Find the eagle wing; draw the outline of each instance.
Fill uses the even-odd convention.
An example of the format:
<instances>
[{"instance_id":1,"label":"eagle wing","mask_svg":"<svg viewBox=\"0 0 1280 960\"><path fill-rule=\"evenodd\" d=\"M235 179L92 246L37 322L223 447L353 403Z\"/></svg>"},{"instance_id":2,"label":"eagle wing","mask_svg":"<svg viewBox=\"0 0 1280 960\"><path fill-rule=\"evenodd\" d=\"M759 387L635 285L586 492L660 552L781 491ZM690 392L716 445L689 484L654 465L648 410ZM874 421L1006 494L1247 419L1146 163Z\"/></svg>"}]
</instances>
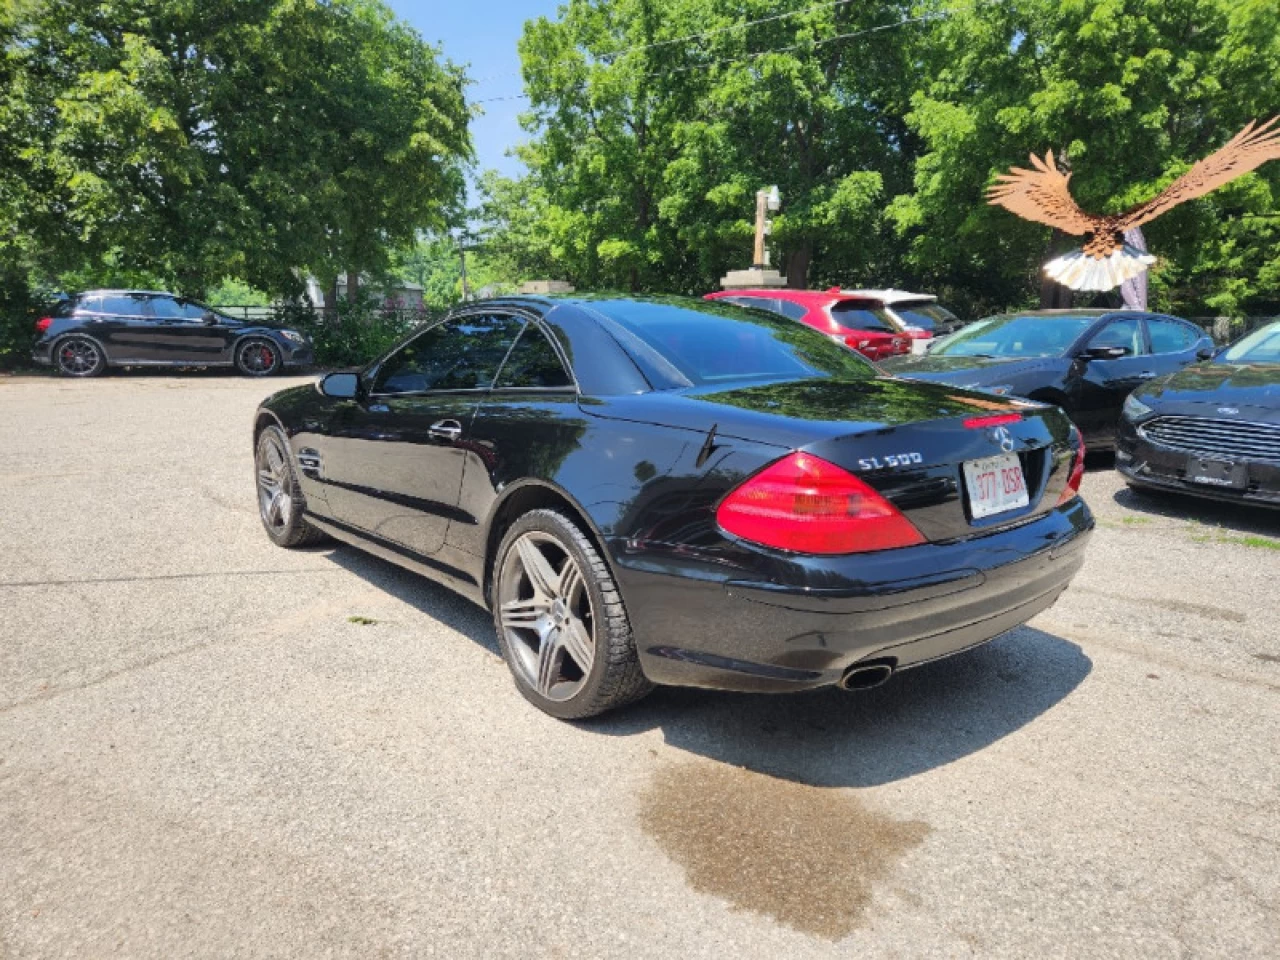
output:
<instances>
[{"instance_id":1,"label":"eagle wing","mask_svg":"<svg viewBox=\"0 0 1280 960\"><path fill-rule=\"evenodd\" d=\"M1096 232L1105 227L1106 218L1088 214L1077 205L1069 191L1070 173L1064 173L1056 165L1052 151L1048 151L1043 161L1032 153L1030 160L1035 170L1013 167L1008 174L999 175L987 191L988 202L1003 207L1022 218L1056 228L1069 234L1078 235Z\"/></svg>"},{"instance_id":2,"label":"eagle wing","mask_svg":"<svg viewBox=\"0 0 1280 960\"><path fill-rule=\"evenodd\" d=\"M1268 160L1280 158L1280 129L1275 126L1280 119L1278 115L1260 126L1252 121L1229 142L1216 152L1201 160L1153 199L1122 214L1117 219L1117 230L1123 231L1151 221L1169 209L1185 201L1200 197L1253 170Z\"/></svg>"}]
</instances>

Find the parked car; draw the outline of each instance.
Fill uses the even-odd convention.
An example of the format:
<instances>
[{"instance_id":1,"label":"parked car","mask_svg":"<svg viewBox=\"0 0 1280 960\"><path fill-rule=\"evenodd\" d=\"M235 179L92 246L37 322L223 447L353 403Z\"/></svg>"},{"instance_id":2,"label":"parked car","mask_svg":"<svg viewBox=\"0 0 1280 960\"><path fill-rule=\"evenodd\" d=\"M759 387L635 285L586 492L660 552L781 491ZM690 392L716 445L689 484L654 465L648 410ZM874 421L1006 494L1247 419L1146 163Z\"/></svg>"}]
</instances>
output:
<instances>
[{"instance_id":1,"label":"parked car","mask_svg":"<svg viewBox=\"0 0 1280 960\"><path fill-rule=\"evenodd\" d=\"M889 288L882 290L867 289L843 291L847 296L860 299L867 307L882 312L896 328L910 337L910 353L925 354L938 339L958 330L964 325L957 316L941 305L933 295L916 293Z\"/></svg>"},{"instance_id":2,"label":"parked car","mask_svg":"<svg viewBox=\"0 0 1280 960\"><path fill-rule=\"evenodd\" d=\"M1116 467L1131 487L1138 489L1169 490L1213 499L1280 507L1280 317L1217 354L1212 361L1195 365L1140 387L1126 399L1117 439Z\"/></svg>"},{"instance_id":3,"label":"parked car","mask_svg":"<svg viewBox=\"0 0 1280 960\"><path fill-rule=\"evenodd\" d=\"M39 364L52 365L59 374L71 377L96 377L112 366L233 366L245 376L269 376L290 367L310 364L314 358L311 341L298 331L236 320L195 301L160 292L129 290L92 290L70 296L57 302L47 315L37 321L33 359Z\"/></svg>"},{"instance_id":4,"label":"parked car","mask_svg":"<svg viewBox=\"0 0 1280 960\"><path fill-rule=\"evenodd\" d=\"M521 693L545 712L563 718L590 716L637 699L655 683L750 691L793 691L833 684L854 688L879 684L897 670L970 648L1024 622L1053 603L1079 568L1093 519L1077 493L1083 467L1079 434L1056 408L880 376L871 364L808 327L767 313L702 301L520 297L468 305L416 333L370 366L274 394L259 407L254 424L259 512L268 537L280 546L299 546L328 534L438 581L492 610L500 647Z\"/></svg>"},{"instance_id":5,"label":"parked car","mask_svg":"<svg viewBox=\"0 0 1280 960\"><path fill-rule=\"evenodd\" d=\"M1203 330L1181 319L1157 314L1126 311L1059 310L1013 313L984 318L939 341L926 356L890 361L884 368L889 372L914 379L948 383L1001 395L1019 396L1060 406L1080 428L1090 449L1111 449L1121 409L1127 395L1142 383L1213 355L1213 341Z\"/></svg>"},{"instance_id":6,"label":"parked car","mask_svg":"<svg viewBox=\"0 0 1280 960\"><path fill-rule=\"evenodd\" d=\"M899 330L885 312L873 304L847 297L837 288L825 291L811 291L765 288L766 289L722 291L709 294L704 298L765 310L797 320L829 336L875 361L910 352L911 339Z\"/></svg>"}]
</instances>

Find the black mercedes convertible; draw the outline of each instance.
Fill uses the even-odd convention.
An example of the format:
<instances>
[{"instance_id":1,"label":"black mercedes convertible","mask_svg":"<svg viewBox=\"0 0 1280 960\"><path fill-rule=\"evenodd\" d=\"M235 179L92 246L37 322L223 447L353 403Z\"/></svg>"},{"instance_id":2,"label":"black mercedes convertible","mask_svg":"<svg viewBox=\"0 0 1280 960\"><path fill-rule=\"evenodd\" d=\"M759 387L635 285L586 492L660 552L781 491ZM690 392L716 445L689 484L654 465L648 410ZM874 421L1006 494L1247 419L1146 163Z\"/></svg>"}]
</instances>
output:
<instances>
[{"instance_id":1,"label":"black mercedes convertible","mask_svg":"<svg viewBox=\"0 0 1280 960\"><path fill-rule=\"evenodd\" d=\"M265 531L280 546L299 546L332 536L439 581L492 610L499 643L522 694L557 718L585 717L633 701L657 683L747 691L790 691L837 684L849 689L875 686L900 670L974 646L1012 629L1053 603L1079 568L1093 519L1078 495L1084 450L1076 428L1055 407L885 376L853 352L801 324L760 311L703 301L575 297L502 299L466 306L425 328L361 371L334 373L266 399L254 422L258 501Z\"/></svg>"},{"instance_id":2,"label":"black mercedes convertible","mask_svg":"<svg viewBox=\"0 0 1280 960\"><path fill-rule=\"evenodd\" d=\"M1227 501L1280 508L1280 323L1280 319L1260 328L1216 355L1212 361L1194 366L1138 389L1126 400L1118 434L1116 466L1130 486L1140 490L1167 490Z\"/></svg>"}]
</instances>

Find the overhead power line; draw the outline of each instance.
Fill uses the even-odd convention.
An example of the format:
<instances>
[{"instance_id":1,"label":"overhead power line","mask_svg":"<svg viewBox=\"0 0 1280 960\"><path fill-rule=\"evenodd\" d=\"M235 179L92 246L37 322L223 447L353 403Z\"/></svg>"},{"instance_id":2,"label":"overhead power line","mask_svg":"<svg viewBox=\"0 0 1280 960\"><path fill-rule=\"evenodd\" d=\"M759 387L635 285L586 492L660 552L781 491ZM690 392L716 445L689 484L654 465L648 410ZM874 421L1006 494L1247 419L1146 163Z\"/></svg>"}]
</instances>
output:
<instances>
[{"instance_id":1,"label":"overhead power line","mask_svg":"<svg viewBox=\"0 0 1280 960\"><path fill-rule=\"evenodd\" d=\"M802 42L708 62L644 73L645 78L690 72L738 62L750 61L770 54L810 48L864 36L917 23L927 22L949 16L946 11L939 12L913 17L808 42ZM524 99L528 99L530 95L521 93L480 99L469 102L476 104Z\"/></svg>"},{"instance_id":2,"label":"overhead power line","mask_svg":"<svg viewBox=\"0 0 1280 960\"><path fill-rule=\"evenodd\" d=\"M756 19L734 23L724 26L675 38L626 47L607 53L599 55L601 59L613 60L625 54L703 39L723 33L751 27L757 25L791 18L816 11L846 5L854 0L831 0L800 9L778 13ZM472 84L481 84L496 79L522 75L518 71L506 71L499 73L491 74L472 80Z\"/></svg>"}]
</instances>

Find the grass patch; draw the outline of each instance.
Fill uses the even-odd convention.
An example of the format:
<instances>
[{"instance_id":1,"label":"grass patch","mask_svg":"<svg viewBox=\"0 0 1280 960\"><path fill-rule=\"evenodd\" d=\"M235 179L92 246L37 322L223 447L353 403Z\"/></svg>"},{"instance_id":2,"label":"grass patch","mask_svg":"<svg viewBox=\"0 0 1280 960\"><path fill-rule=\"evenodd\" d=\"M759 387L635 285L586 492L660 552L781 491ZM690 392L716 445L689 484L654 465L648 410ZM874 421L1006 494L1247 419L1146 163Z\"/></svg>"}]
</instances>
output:
<instances>
[{"instance_id":1,"label":"grass patch","mask_svg":"<svg viewBox=\"0 0 1280 960\"><path fill-rule=\"evenodd\" d=\"M1153 521L1148 517L1136 516L1126 516L1122 518L1122 523L1126 525L1140 525L1149 524Z\"/></svg>"},{"instance_id":2,"label":"grass patch","mask_svg":"<svg viewBox=\"0 0 1280 960\"><path fill-rule=\"evenodd\" d=\"M371 625L375 625L379 622L375 619L357 615L347 617L349 623L365 626Z\"/></svg>"},{"instance_id":3,"label":"grass patch","mask_svg":"<svg viewBox=\"0 0 1280 960\"><path fill-rule=\"evenodd\" d=\"M1280 551L1280 541L1266 537L1249 535L1243 536L1220 535L1215 536L1203 534L1191 536L1192 541L1198 543L1207 543L1226 544L1243 546L1248 548Z\"/></svg>"}]
</instances>

